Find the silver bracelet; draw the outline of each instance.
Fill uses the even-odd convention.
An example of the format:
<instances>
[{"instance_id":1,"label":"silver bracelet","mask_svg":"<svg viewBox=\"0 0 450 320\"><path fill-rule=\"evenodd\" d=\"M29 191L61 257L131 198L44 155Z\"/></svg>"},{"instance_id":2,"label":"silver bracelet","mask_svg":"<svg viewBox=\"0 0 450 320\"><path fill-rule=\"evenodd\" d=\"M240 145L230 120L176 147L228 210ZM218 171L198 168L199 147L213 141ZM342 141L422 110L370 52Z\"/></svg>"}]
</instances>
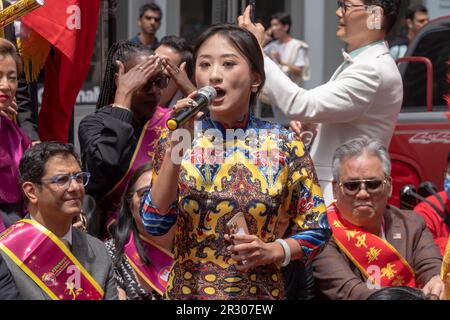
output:
<instances>
[{"instance_id":1,"label":"silver bracelet","mask_svg":"<svg viewBox=\"0 0 450 320\"><path fill-rule=\"evenodd\" d=\"M280 243L283 248L285 255L284 261L283 262L281 266L284 267L285 267L290 263L291 259L291 252L290 248L288 244L285 240L281 239L277 239L274 241Z\"/></svg>"}]
</instances>

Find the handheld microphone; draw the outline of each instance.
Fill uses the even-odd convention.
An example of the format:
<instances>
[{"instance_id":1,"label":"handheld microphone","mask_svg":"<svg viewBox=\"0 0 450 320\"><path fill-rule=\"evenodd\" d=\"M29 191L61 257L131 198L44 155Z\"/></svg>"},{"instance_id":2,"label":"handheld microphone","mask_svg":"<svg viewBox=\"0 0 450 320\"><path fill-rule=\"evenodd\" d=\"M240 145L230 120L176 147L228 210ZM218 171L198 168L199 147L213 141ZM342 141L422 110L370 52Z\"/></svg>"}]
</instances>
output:
<instances>
[{"instance_id":1,"label":"handheld microphone","mask_svg":"<svg viewBox=\"0 0 450 320\"><path fill-rule=\"evenodd\" d=\"M426 200L418 194L417 194L415 186L411 185L405 185L400 191L400 195L401 209L405 209L410 210L414 209L418 202L418 200L421 201Z\"/></svg>"},{"instance_id":2,"label":"handheld microphone","mask_svg":"<svg viewBox=\"0 0 450 320\"><path fill-rule=\"evenodd\" d=\"M199 112L203 110L208 106L215 100L217 96L217 92L214 88L210 86L206 86L198 90L197 96L193 99L197 105L189 109L182 110L176 115L167 120L166 124L169 130L173 131L179 128L193 117Z\"/></svg>"}]
</instances>

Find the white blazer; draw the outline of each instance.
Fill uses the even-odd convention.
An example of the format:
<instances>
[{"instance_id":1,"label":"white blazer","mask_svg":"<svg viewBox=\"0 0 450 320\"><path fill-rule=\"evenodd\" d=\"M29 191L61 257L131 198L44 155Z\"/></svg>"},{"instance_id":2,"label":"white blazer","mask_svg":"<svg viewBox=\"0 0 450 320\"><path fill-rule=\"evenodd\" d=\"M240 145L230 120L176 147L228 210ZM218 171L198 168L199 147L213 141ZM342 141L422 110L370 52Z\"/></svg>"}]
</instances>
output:
<instances>
[{"instance_id":1,"label":"white blazer","mask_svg":"<svg viewBox=\"0 0 450 320\"><path fill-rule=\"evenodd\" d=\"M330 81L311 90L304 90L294 83L280 71L276 64L270 58L265 57L266 82L264 90L273 104L277 105L288 118L306 123L320 123L318 135L311 149L311 153L321 185L328 184L332 181L332 158L337 147L351 139L363 135L380 139L388 147L392 138L398 114L401 108L403 97L403 88L401 76L397 66L390 54L387 44L383 42L368 48L353 59L347 58L348 66L344 71L337 70ZM329 194L325 202L330 203L331 199Z\"/></svg>"}]
</instances>

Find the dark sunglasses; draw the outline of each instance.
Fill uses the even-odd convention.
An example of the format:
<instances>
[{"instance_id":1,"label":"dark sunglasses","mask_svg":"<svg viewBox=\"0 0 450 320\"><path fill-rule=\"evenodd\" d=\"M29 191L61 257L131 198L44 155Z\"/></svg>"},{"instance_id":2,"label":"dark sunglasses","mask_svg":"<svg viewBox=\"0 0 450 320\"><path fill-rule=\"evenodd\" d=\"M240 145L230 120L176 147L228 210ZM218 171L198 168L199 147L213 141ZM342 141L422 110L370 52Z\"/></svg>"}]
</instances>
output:
<instances>
[{"instance_id":1,"label":"dark sunglasses","mask_svg":"<svg viewBox=\"0 0 450 320\"><path fill-rule=\"evenodd\" d=\"M146 92L150 92L153 87L154 86L155 86L162 90L163 89L164 89L168 86L170 79L170 78L165 75L160 75L148 82L147 83L146 85L142 87L141 91Z\"/></svg>"},{"instance_id":2,"label":"dark sunglasses","mask_svg":"<svg viewBox=\"0 0 450 320\"><path fill-rule=\"evenodd\" d=\"M369 180L354 180L345 182L341 182L339 185L343 190L344 193L348 195L353 196L359 193L364 184L364 188L368 193L373 194L380 193L384 190L384 186L387 184L388 180L386 179L382 180L376 179L371 179Z\"/></svg>"}]
</instances>

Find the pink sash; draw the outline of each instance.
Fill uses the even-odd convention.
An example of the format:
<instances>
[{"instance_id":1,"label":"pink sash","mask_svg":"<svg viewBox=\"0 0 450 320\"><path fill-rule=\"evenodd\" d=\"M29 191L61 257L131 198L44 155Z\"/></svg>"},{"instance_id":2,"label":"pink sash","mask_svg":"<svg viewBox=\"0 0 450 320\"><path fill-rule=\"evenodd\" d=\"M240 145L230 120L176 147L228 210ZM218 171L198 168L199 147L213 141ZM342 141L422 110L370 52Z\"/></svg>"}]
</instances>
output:
<instances>
[{"instance_id":1,"label":"pink sash","mask_svg":"<svg viewBox=\"0 0 450 320\"><path fill-rule=\"evenodd\" d=\"M16 223L0 234L0 249L20 268L53 300L101 300L104 295L104 291L62 242L51 232L35 221L25 219Z\"/></svg>"},{"instance_id":2,"label":"pink sash","mask_svg":"<svg viewBox=\"0 0 450 320\"><path fill-rule=\"evenodd\" d=\"M12 204L20 201L22 196L19 185L19 163L23 154L31 145L31 139L25 134L22 131L15 122L4 116L0 115L0 203L7 203Z\"/></svg>"},{"instance_id":3,"label":"pink sash","mask_svg":"<svg viewBox=\"0 0 450 320\"><path fill-rule=\"evenodd\" d=\"M145 252L150 259L150 263L146 265L141 260L137 251L133 234L131 234L128 243L125 245L124 250L125 255L128 261L134 270L147 284L161 295L164 294L167 284L170 271L174 260L172 254L149 240L141 237L141 242Z\"/></svg>"},{"instance_id":4,"label":"pink sash","mask_svg":"<svg viewBox=\"0 0 450 320\"><path fill-rule=\"evenodd\" d=\"M117 212L119 208L122 195L130 179L136 170L141 166L153 160L155 147L158 144L159 138L162 132L166 127L166 123L170 116L171 110L158 106L152 118L146 124L142 132L135 151L126 174L124 176L104 198L104 203L108 205L108 225L115 219L117 218Z\"/></svg>"}]
</instances>

